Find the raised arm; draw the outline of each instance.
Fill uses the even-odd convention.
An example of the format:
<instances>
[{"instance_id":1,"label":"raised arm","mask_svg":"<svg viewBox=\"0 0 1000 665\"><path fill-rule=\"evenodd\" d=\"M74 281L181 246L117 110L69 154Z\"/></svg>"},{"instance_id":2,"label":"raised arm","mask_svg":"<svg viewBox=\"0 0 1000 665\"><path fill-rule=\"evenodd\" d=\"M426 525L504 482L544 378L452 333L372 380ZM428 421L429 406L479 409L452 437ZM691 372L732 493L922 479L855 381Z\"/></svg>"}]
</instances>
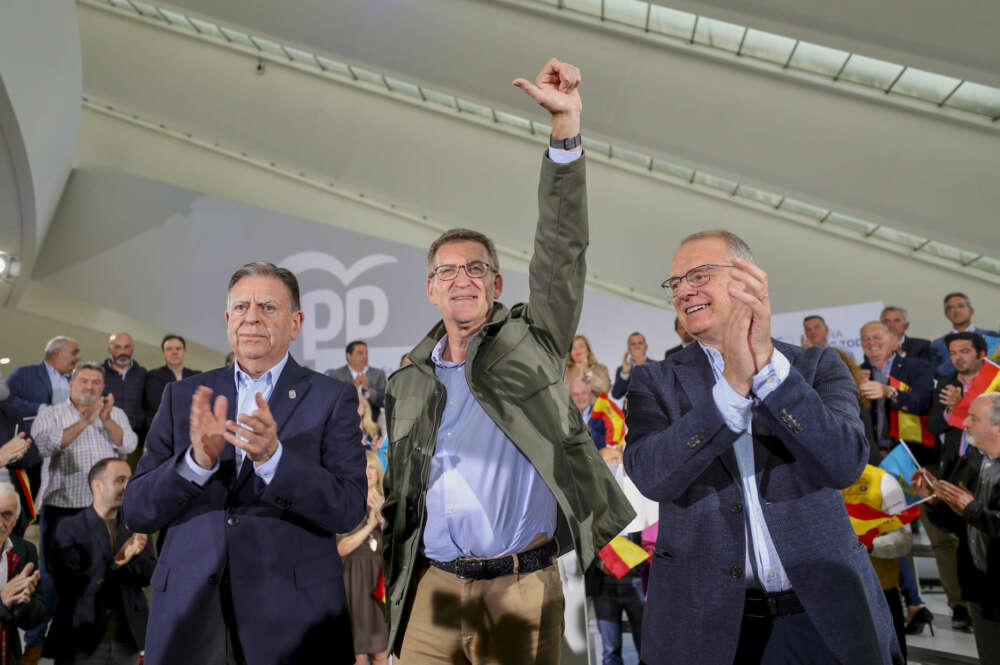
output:
<instances>
[{"instance_id":1,"label":"raised arm","mask_svg":"<svg viewBox=\"0 0 1000 665\"><path fill-rule=\"evenodd\" d=\"M569 153L582 153L582 147L577 146L559 154L560 160L568 163L557 163L550 152L543 162L538 189L539 215L529 273L530 294L527 317L536 325L548 331L561 352L568 353L580 317L586 273L585 253L589 242L586 196L585 166L582 158L576 159ZM579 134L582 103L578 90L581 79L579 68L552 58L543 68L533 84L522 77L513 82L551 114L553 140L571 139Z\"/></svg>"}]
</instances>

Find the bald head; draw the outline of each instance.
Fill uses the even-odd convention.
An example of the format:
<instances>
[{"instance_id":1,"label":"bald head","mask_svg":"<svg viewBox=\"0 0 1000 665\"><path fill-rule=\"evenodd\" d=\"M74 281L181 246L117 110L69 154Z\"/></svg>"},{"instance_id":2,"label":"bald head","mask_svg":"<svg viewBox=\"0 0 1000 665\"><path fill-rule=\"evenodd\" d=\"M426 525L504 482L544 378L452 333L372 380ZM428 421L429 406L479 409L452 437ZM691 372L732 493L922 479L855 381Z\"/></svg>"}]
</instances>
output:
<instances>
[{"instance_id":1,"label":"bald head","mask_svg":"<svg viewBox=\"0 0 1000 665\"><path fill-rule=\"evenodd\" d=\"M108 352L113 364L115 368L121 371L131 366L133 356L135 347L133 339L130 334L123 332L117 332L109 336Z\"/></svg>"}]
</instances>

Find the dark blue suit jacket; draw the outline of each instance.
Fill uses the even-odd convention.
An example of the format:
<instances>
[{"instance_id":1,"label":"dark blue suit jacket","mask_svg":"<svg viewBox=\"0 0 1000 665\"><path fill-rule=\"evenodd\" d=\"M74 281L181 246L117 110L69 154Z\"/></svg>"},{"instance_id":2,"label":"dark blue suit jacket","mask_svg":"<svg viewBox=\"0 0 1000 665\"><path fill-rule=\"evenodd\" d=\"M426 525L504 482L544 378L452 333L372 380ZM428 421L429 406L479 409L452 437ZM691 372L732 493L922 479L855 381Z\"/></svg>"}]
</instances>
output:
<instances>
[{"instance_id":1,"label":"dark blue suit jacket","mask_svg":"<svg viewBox=\"0 0 1000 665\"><path fill-rule=\"evenodd\" d=\"M236 470L234 448L227 444L220 456L220 468L203 487L184 479L177 470L190 446L189 418L192 395L201 384L228 398L230 420L236 416L236 391L233 367L219 368L168 385L146 438L146 452L126 490L123 514L130 529L146 533L169 527L152 581L154 593L146 642L146 665L207 662L204 651L212 636L206 633L218 628L219 582L229 574L238 630L249 665L289 665L314 662L352 663L354 655L336 534L350 532L365 516L367 489L365 456L359 444L358 392L351 386L302 367L290 357L268 401L284 451L270 485L265 485L252 473L241 479Z\"/></svg>"},{"instance_id":2,"label":"dark blue suit jacket","mask_svg":"<svg viewBox=\"0 0 1000 665\"><path fill-rule=\"evenodd\" d=\"M645 496L661 503L658 536L652 563L641 655L649 665L680 664L731 665L736 653L746 590L744 497L733 446L739 435L728 428L711 395L715 382L709 361L701 345L693 344L664 361L635 367L628 395L626 472ZM775 348L786 356L792 365L787 379L753 409L752 425L756 479L767 525L791 585L829 648L843 663L890 663L898 652L888 607L866 550L853 531L839 490L856 482L868 458L868 446L858 412L857 390L849 371L832 348L805 349L775 341Z\"/></svg>"},{"instance_id":3,"label":"dark blue suit jacket","mask_svg":"<svg viewBox=\"0 0 1000 665\"><path fill-rule=\"evenodd\" d=\"M902 344L902 349L908 357L912 356L930 362L932 359L931 344L930 340L906 336Z\"/></svg>"},{"instance_id":4,"label":"dark blue suit jacket","mask_svg":"<svg viewBox=\"0 0 1000 665\"><path fill-rule=\"evenodd\" d=\"M894 409L920 416L927 414L931 408L934 391L933 369L931 363L908 355L904 357L894 354L890 371L890 376L906 384L911 390L904 392L900 391L895 402L887 399L872 404L873 425L877 426L877 414L875 409L883 408L887 418L891 418ZM921 465L935 465L940 463L940 446L936 441L933 447L923 446L920 440L908 441L910 449ZM873 370L871 363L866 359L861 365L862 369Z\"/></svg>"},{"instance_id":5,"label":"dark blue suit jacket","mask_svg":"<svg viewBox=\"0 0 1000 665\"><path fill-rule=\"evenodd\" d=\"M24 419L34 418L41 407L50 404L52 396L52 386L44 362L34 365L26 365L15 368L7 379L7 384L10 391L10 395L7 401L16 407Z\"/></svg>"},{"instance_id":6,"label":"dark blue suit jacket","mask_svg":"<svg viewBox=\"0 0 1000 665\"><path fill-rule=\"evenodd\" d=\"M44 656L58 660L90 657L100 644L107 630L111 608L116 607L122 611L120 618L128 627L137 650L141 650L144 644L148 617L148 607L143 589L148 585L156 562L152 539L148 540L145 550L120 568L113 565L113 557L133 533L120 519L116 535L117 549L113 552L106 527L92 506L59 522L55 538L56 554L49 563L60 594L44 647Z\"/></svg>"}]
</instances>

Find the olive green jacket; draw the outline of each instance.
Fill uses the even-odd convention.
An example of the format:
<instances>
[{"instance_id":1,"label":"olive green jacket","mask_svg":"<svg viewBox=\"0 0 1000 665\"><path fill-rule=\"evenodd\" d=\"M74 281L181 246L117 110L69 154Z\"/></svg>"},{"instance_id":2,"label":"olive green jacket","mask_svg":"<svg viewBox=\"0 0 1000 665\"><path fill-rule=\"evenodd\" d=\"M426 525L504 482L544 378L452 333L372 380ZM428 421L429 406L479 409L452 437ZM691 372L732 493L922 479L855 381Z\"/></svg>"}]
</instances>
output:
<instances>
[{"instance_id":1,"label":"olive green jacket","mask_svg":"<svg viewBox=\"0 0 1000 665\"><path fill-rule=\"evenodd\" d=\"M485 411L534 466L554 496L558 506L557 539L561 553L574 549L584 570L600 550L630 522L634 513L590 438L585 425L562 380L566 361L580 316L585 283L585 252L589 242L586 206L585 157L563 166L544 158L539 185L539 217L529 274L530 302L508 309L495 301L490 320L471 339L464 367L470 391ZM386 393L389 468L385 480L387 499L382 512L389 523L384 533L385 574L391 650L398 653L414 589L412 585L422 551L430 463L435 450L437 432L447 397L444 386L437 380L430 354L446 330L441 322L409 353L412 363L391 374Z\"/></svg>"}]
</instances>

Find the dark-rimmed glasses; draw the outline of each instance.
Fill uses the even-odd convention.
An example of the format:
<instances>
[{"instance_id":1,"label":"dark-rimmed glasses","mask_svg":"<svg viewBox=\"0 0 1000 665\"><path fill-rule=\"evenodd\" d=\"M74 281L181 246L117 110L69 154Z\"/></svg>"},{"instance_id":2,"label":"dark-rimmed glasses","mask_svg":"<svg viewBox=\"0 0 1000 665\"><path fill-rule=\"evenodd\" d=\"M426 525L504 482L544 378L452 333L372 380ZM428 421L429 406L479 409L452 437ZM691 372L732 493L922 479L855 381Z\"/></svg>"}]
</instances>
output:
<instances>
[{"instance_id":1,"label":"dark-rimmed glasses","mask_svg":"<svg viewBox=\"0 0 1000 665\"><path fill-rule=\"evenodd\" d=\"M437 277L440 281L451 281L457 278L460 270L464 268L468 277L477 279L484 278L493 267L488 263L480 261L471 261L463 265L461 264L445 264L437 266L429 275L429 278Z\"/></svg>"},{"instance_id":2,"label":"dark-rimmed glasses","mask_svg":"<svg viewBox=\"0 0 1000 665\"><path fill-rule=\"evenodd\" d=\"M705 264L691 269L681 276L674 276L670 277L661 283L661 288L663 288L668 296L673 296L675 291L681 286L682 280L686 280L689 285L693 288L697 288L707 283L710 279L712 270L719 268L737 268L733 265L713 264Z\"/></svg>"}]
</instances>

